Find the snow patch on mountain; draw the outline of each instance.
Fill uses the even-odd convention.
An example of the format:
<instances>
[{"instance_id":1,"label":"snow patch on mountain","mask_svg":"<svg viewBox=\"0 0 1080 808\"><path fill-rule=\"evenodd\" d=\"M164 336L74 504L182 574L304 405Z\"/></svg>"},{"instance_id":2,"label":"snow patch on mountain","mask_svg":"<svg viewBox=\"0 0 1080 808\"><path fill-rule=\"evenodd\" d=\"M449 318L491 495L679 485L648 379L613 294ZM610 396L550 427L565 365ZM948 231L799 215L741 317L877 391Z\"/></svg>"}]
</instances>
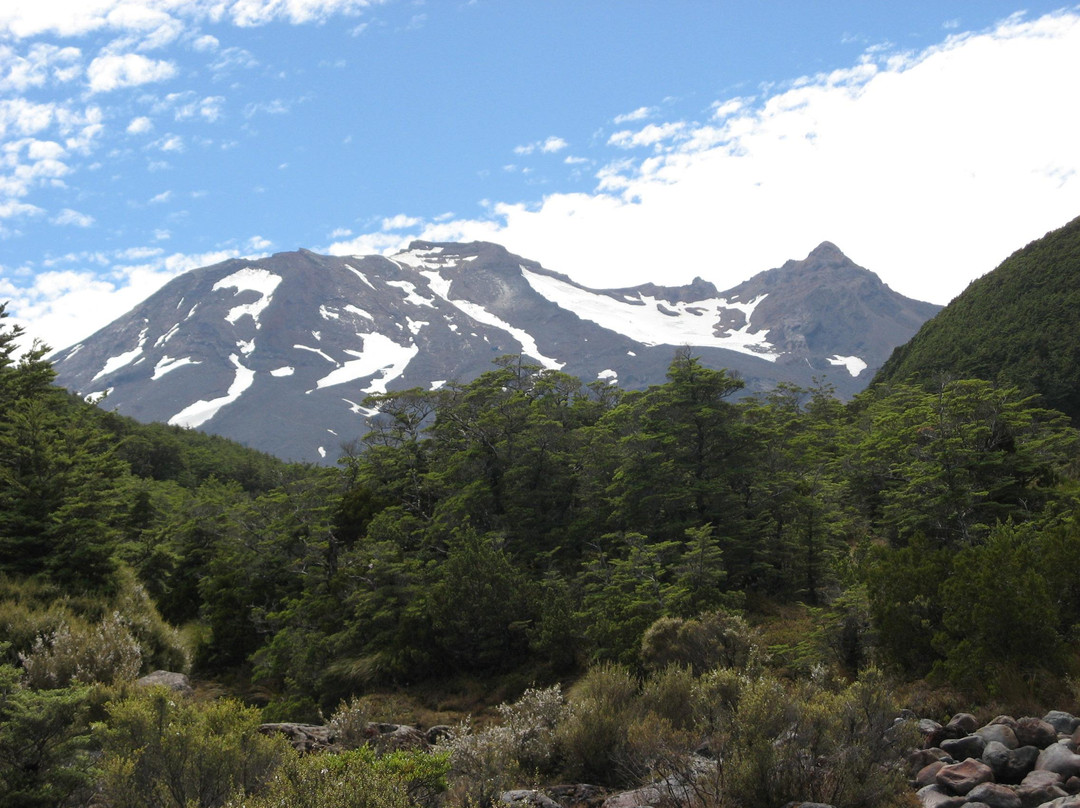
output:
<instances>
[{"instance_id":1,"label":"snow patch on mountain","mask_svg":"<svg viewBox=\"0 0 1080 808\"><path fill-rule=\"evenodd\" d=\"M156 380L170 372L178 368L189 364L195 365L202 363L194 360L190 357L185 357L173 359L167 355L163 355L156 365L152 376L152 380Z\"/></svg>"},{"instance_id":2,"label":"snow patch on mountain","mask_svg":"<svg viewBox=\"0 0 1080 808\"><path fill-rule=\"evenodd\" d=\"M523 353L540 361L543 366L552 370L560 370L566 363L544 355L539 349L534 338L524 330L513 326L477 304L464 300L450 298L449 293L451 281L446 279L435 269L419 270L419 274L426 278L432 291L438 296L476 321L499 329L508 333L520 343Z\"/></svg>"},{"instance_id":3,"label":"snow patch on mountain","mask_svg":"<svg viewBox=\"0 0 1080 808\"><path fill-rule=\"evenodd\" d=\"M864 360L857 356L844 356L834 355L828 359L829 363L833 365L845 367L852 377L858 377L861 372L866 369L868 365Z\"/></svg>"},{"instance_id":4,"label":"snow patch on mountain","mask_svg":"<svg viewBox=\"0 0 1080 808\"><path fill-rule=\"evenodd\" d=\"M342 363L340 367L318 380L316 384L316 389L337 385L362 379L381 372L382 376L364 391L370 393L377 392L386 393L387 384L402 374L409 363L419 352L418 345L402 346L379 333L359 334L363 340L363 351L345 350L348 354L357 358Z\"/></svg>"},{"instance_id":5,"label":"snow patch on mountain","mask_svg":"<svg viewBox=\"0 0 1080 808\"><path fill-rule=\"evenodd\" d=\"M264 269L254 268L244 268L220 280L212 287L213 291L236 288L236 295L244 291L256 291L261 297L254 302L238 306L230 310L225 319L231 324L235 324L242 317L248 315L254 320L256 328L260 328L259 317L262 311L270 304L273 293L282 280L281 276L272 273Z\"/></svg>"},{"instance_id":6,"label":"snow patch on mountain","mask_svg":"<svg viewBox=\"0 0 1080 808\"><path fill-rule=\"evenodd\" d=\"M295 372L295 368L290 366L284 366L270 371L270 375L274 377L287 377L293 375Z\"/></svg>"},{"instance_id":7,"label":"snow patch on mountain","mask_svg":"<svg viewBox=\"0 0 1080 808\"><path fill-rule=\"evenodd\" d=\"M256 372L243 366L237 354L231 354L229 358L236 370L234 379L224 396L215 399L197 401L177 413L168 420L168 425L177 425L187 428L195 428L205 423L211 419L225 406L238 400L243 393L253 384Z\"/></svg>"},{"instance_id":8,"label":"snow patch on mountain","mask_svg":"<svg viewBox=\"0 0 1080 808\"><path fill-rule=\"evenodd\" d=\"M779 357L767 339L767 332L751 333L749 319L755 307L764 299L763 295L748 303L732 303L722 298L683 302L664 301L650 295L624 296L626 302L576 286L560 279L531 271L521 265L522 275L533 289L548 300L584 319L646 345L687 345L725 348L772 361ZM714 333L717 321L724 312L735 308L746 315L746 326L718 335Z\"/></svg>"},{"instance_id":9,"label":"snow patch on mountain","mask_svg":"<svg viewBox=\"0 0 1080 808\"><path fill-rule=\"evenodd\" d=\"M103 376L113 372L129 364L142 354L144 346L146 342L148 325L141 330L138 340L138 344L131 350L110 358L105 363L103 367L91 380L91 382Z\"/></svg>"}]
</instances>

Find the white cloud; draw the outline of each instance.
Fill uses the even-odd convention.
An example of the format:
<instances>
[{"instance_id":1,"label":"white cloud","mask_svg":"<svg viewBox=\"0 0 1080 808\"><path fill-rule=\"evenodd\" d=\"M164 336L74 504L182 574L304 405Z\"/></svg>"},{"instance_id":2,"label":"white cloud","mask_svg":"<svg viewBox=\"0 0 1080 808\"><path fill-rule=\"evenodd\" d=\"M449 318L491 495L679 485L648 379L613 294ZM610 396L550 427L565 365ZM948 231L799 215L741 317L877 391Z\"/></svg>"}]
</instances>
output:
<instances>
[{"instance_id":1,"label":"white cloud","mask_svg":"<svg viewBox=\"0 0 1080 808\"><path fill-rule=\"evenodd\" d=\"M518 146L513 149L514 153L520 155L528 155L538 151L542 153L556 153L568 147L568 142L560 137L552 135L543 140L523 145Z\"/></svg>"},{"instance_id":2,"label":"white cloud","mask_svg":"<svg viewBox=\"0 0 1080 808\"><path fill-rule=\"evenodd\" d=\"M348 238L353 235L353 231L348 228L336 228L330 232L329 237L332 240Z\"/></svg>"},{"instance_id":3,"label":"white cloud","mask_svg":"<svg viewBox=\"0 0 1080 808\"><path fill-rule=\"evenodd\" d=\"M1026 242L1077 216L1080 204L1080 107L1062 101L1080 70L1080 13L1057 13L1031 21L1014 17L985 32L956 36L919 54L876 51L848 69L806 77L759 99L719 100L711 124L659 123L614 138L613 145L665 145L645 159L616 161L599 169L594 193L554 193L537 204L495 204L484 219L461 219L424 226L418 237L432 240L489 239L591 286L622 286L658 279L681 283L701 274L725 289L760 271L806 255L819 241L830 240L901 293L943 304ZM354 252L368 241L362 236L336 248Z\"/></svg>"},{"instance_id":4,"label":"white cloud","mask_svg":"<svg viewBox=\"0 0 1080 808\"><path fill-rule=\"evenodd\" d=\"M41 88L51 81L61 83L72 80L82 69L78 63L81 55L80 49L73 47L62 47L48 43L35 43L24 54L9 46L0 46L0 90L24 92L32 88Z\"/></svg>"},{"instance_id":5,"label":"white cloud","mask_svg":"<svg viewBox=\"0 0 1080 808\"><path fill-rule=\"evenodd\" d=\"M625 123L634 122L646 119L657 113L657 110L652 107L642 106L629 113L619 115L614 118L615 125L621 125Z\"/></svg>"},{"instance_id":6,"label":"white cloud","mask_svg":"<svg viewBox=\"0 0 1080 808\"><path fill-rule=\"evenodd\" d=\"M149 201L150 204L159 204L167 202L172 198L173 194L172 190L166 190L152 197Z\"/></svg>"},{"instance_id":7,"label":"white cloud","mask_svg":"<svg viewBox=\"0 0 1080 808\"><path fill-rule=\"evenodd\" d=\"M383 219L381 225L382 231L398 230L412 228L421 223L420 218L410 217L402 214L398 214L393 217Z\"/></svg>"},{"instance_id":8,"label":"white cloud","mask_svg":"<svg viewBox=\"0 0 1080 808\"><path fill-rule=\"evenodd\" d=\"M106 92L121 88L168 80L176 75L177 69L173 63L163 60L154 60L137 53L128 53L123 55L109 54L97 57L90 64L87 71L88 84L91 92Z\"/></svg>"},{"instance_id":9,"label":"white cloud","mask_svg":"<svg viewBox=\"0 0 1080 808\"><path fill-rule=\"evenodd\" d=\"M63 209L59 214L50 220L54 225L69 226L75 226L83 228L90 227L95 221L94 217L71 209Z\"/></svg>"},{"instance_id":10,"label":"white cloud","mask_svg":"<svg viewBox=\"0 0 1080 808\"><path fill-rule=\"evenodd\" d=\"M609 137L608 144L622 148L629 148L647 146L654 146L679 135L686 129L686 123L679 121L660 124L650 124L638 131L623 130L613 134Z\"/></svg>"},{"instance_id":11,"label":"white cloud","mask_svg":"<svg viewBox=\"0 0 1080 808\"><path fill-rule=\"evenodd\" d=\"M132 120L127 127L126 131L130 134L143 134L153 130L153 124L149 118L144 116L140 116Z\"/></svg>"}]
</instances>

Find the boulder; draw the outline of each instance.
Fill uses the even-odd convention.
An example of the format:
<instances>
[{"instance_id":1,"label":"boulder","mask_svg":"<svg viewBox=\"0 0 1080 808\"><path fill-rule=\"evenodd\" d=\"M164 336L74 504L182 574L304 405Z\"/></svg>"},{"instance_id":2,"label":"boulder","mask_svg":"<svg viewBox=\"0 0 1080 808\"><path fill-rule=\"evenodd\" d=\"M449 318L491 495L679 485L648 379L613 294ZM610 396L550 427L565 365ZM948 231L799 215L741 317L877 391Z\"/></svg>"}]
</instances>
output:
<instances>
[{"instance_id":1,"label":"boulder","mask_svg":"<svg viewBox=\"0 0 1080 808\"><path fill-rule=\"evenodd\" d=\"M568 784L555 786L547 789L547 793L564 808L600 808L605 798L605 790L599 786L588 784Z\"/></svg>"},{"instance_id":2,"label":"boulder","mask_svg":"<svg viewBox=\"0 0 1080 808\"><path fill-rule=\"evenodd\" d=\"M1066 781L1063 786L1067 793L1071 795L1080 794L1080 777L1073 776Z\"/></svg>"},{"instance_id":3,"label":"boulder","mask_svg":"<svg viewBox=\"0 0 1080 808\"><path fill-rule=\"evenodd\" d=\"M989 766L979 760L968 758L962 762L945 766L937 772L936 783L950 793L958 795L965 795L981 783L993 781L993 773Z\"/></svg>"},{"instance_id":4,"label":"boulder","mask_svg":"<svg viewBox=\"0 0 1080 808\"><path fill-rule=\"evenodd\" d=\"M942 749L934 748L916 750L910 753L906 759L910 770L917 771L935 761L944 760L948 762L957 762L954 760L947 760L949 756Z\"/></svg>"},{"instance_id":5,"label":"boulder","mask_svg":"<svg viewBox=\"0 0 1080 808\"><path fill-rule=\"evenodd\" d=\"M334 738L330 729L325 726L286 722L279 723L266 723L259 726L258 732L268 735L283 734L293 748L302 753L316 752L334 748Z\"/></svg>"},{"instance_id":6,"label":"boulder","mask_svg":"<svg viewBox=\"0 0 1080 808\"><path fill-rule=\"evenodd\" d=\"M1017 784L1033 769L1040 750L1032 746L1019 747L1018 749L1009 749L999 742L991 741L984 750L982 760L993 770L995 782Z\"/></svg>"},{"instance_id":7,"label":"boulder","mask_svg":"<svg viewBox=\"0 0 1080 808\"><path fill-rule=\"evenodd\" d=\"M1015 791L1007 786L988 782L977 785L967 795L968 803L980 802L992 808L1022 808L1021 800Z\"/></svg>"},{"instance_id":8,"label":"boulder","mask_svg":"<svg viewBox=\"0 0 1080 808\"><path fill-rule=\"evenodd\" d=\"M1017 723L1014 732L1020 746L1034 746L1041 749L1057 742L1057 730L1049 723L1041 719L1030 717L1023 717Z\"/></svg>"},{"instance_id":9,"label":"boulder","mask_svg":"<svg viewBox=\"0 0 1080 808\"><path fill-rule=\"evenodd\" d=\"M163 686L179 694L186 696L193 695L194 691L190 683L189 677L182 673L162 670L158 670L136 680L136 685L142 687Z\"/></svg>"},{"instance_id":10,"label":"boulder","mask_svg":"<svg viewBox=\"0 0 1080 808\"><path fill-rule=\"evenodd\" d=\"M542 792L535 790L522 789L503 792L498 797L499 803L517 808L560 808L559 804Z\"/></svg>"},{"instance_id":11,"label":"boulder","mask_svg":"<svg viewBox=\"0 0 1080 808\"><path fill-rule=\"evenodd\" d=\"M986 741L980 736L975 734L953 739L946 739L941 742L941 749L954 759L962 761L968 758L980 758L983 753Z\"/></svg>"},{"instance_id":12,"label":"boulder","mask_svg":"<svg viewBox=\"0 0 1080 808\"><path fill-rule=\"evenodd\" d=\"M988 725L1005 725L1015 730L1017 724L1017 720L1011 716L1005 715L999 715L992 720Z\"/></svg>"},{"instance_id":13,"label":"boulder","mask_svg":"<svg viewBox=\"0 0 1080 808\"><path fill-rule=\"evenodd\" d=\"M1039 808L1080 808L1080 795L1066 795L1042 804Z\"/></svg>"},{"instance_id":14,"label":"boulder","mask_svg":"<svg viewBox=\"0 0 1080 808\"><path fill-rule=\"evenodd\" d=\"M915 785L920 788L936 783L936 776L939 770L948 764L939 760L931 763L919 770L915 778Z\"/></svg>"},{"instance_id":15,"label":"boulder","mask_svg":"<svg viewBox=\"0 0 1080 808\"><path fill-rule=\"evenodd\" d=\"M449 738L454 729L448 725L432 725L425 733L427 742L431 745L434 745L444 738Z\"/></svg>"},{"instance_id":16,"label":"boulder","mask_svg":"<svg viewBox=\"0 0 1080 808\"><path fill-rule=\"evenodd\" d=\"M1067 795L1061 785L1061 777L1053 772L1036 770L1027 775L1016 789L1017 794L1021 799L1023 808L1037 808L1042 804Z\"/></svg>"},{"instance_id":17,"label":"boulder","mask_svg":"<svg viewBox=\"0 0 1080 808\"><path fill-rule=\"evenodd\" d=\"M1080 756L1061 743L1057 743L1046 747L1039 755L1035 765L1035 769L1055 772L1061 776L1063 781L1073 776L1080 776Z\"/></svg>"},{"instance_id":18,"label":"boulder","mask_svg":"<svg viewBox=\"0 0 1080 808\"><path fill-rule=\"evenodd\" d=\"M567 784L552 787L547 789L547 793L564 808L600 808L605 799L606 793L602 787L589 784Z\"/></svg>"},{"instance_id":19,"label":"boulder","mask_svg":"<svg viewBox=\"0 0 1080 808\"><path fill-rule=\"evenodd\" d=\"M966 804L966 797L951 795L940 786L935 784L919 789L916 794L923 808L959 808Z\"/></svg>"},{"instance_id":20,"label":"boulder","mask_svg":"<svg viewBox=\"0 0 1080 808\"><path fill-rule=\"evenodd\" d=\"M974 732L978 725L977 719L971 713L956 713L944 727L948 737L953 738L959 738Z\"/></svg>"},{"instance_id":21,"label":"boulder","mask_svg":"<svg viewBox=\"0 0 1080 808\"><path fill-rule=\"evenodd\" d=\"M987 743L995 741L1010 749L1014 749L1020 746L1018 740L1012 727L1005 724L991 724L976 730L975 736L982 738Z\"/></svg>"},{"instance_id":22,"label":"boulder","mask_svg":"<svg viewBox=\"0 0 1080 808\"><path fill-rule=\"evenodd\" d=\"M1070 735L1080 727L1080 719L1067 712L1054 710L1047 713L1042 719L1052 725L1058 733Z\"/></svg>"}]
</instances>

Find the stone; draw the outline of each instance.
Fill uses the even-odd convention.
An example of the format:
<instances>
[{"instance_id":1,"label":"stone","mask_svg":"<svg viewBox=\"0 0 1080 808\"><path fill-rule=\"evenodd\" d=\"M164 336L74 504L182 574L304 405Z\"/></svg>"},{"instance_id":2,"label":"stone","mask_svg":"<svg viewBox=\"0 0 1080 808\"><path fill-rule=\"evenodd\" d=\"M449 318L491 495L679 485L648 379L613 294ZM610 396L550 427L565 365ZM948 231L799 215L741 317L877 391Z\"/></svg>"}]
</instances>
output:
<instances>
[{"instance_id":1,"label":"stone","mask_svg":"<svg viewBox=\"0 0 1080 808\"><path fill-rule=\"evenodd\" d=\"M546 792L564 808L600 808L606 797L606 792L602 787L589 784L566 784L548 788Z\"/></svg>"},{"instance_id":2,"label":"stone","mask_svg":"<svg viewBox=\"0 0 1080 808\"><path fill-rule=\"evenodd\" d=\"M1041 719L1030 717L1025 717L1018 720L1014 732L1020 746L1034 746L1041 749L1057 742L1057 730L1049 723Z\"/></svg>"},{"instance_id":3,"label":"stone","mask_svg":"<svg viewBox=\"0 0 1080 808\"><path fill-rule=\"evenodd\" d=\"M981 758L985 745L985 741L980 735L968 735L961 738L942 740L941 749L954 759L963 761L968 758Z\"/></svg>"},{"instance_id":4,"label":"stone","mask_svg":"<svg viewBox=\"0 0 1080 808\"><path fill-rule=\"evenodd\" d=\"M186 696L193 695L194 691L190 683L189 677L182 673L162 670L158 670L136 680L136 685L142 687L163 686L179 694Z\"/></svg>"},{"instance_id":5,"label":"stone","mask_svg":"<svg viewBox=\"0 0 1080 808\"><path fill-rule=\"evenodd\" d=\"M1005 725L1015 730L1017 724L1017 720L1011 716L1005 715L999 715L992 720L988 725Z\"/></svg>"},{"instance_id":6,"label":"stone","mask_svg":"<svg viewBox=\"0 0 1080 808\"><path fill-rule=\"evenodd\" d=\"M452 727L448 725L433 725L427 729L425 734L427 742L431 745L435 745L441 740L450 737L453 731Z\"/></svg>"},{"instance_id":7,"label":"stone","mask_svg":"<svg viewBox=\"0 0 1080 808\"><path fill-rule=\"evenodd\" d=\"M502 792L498 798L500 803L517 808L560 808L559 804L544 793L536 790L522 789Z\"/></svg>"},{"instance_id":8,"label":"stone","mask_svg":"<svg viewBox=\"0 0 1080 808\"><path fill-rule=\"evenodd\" d=\"M991 724L976 730L975 736L982 738L987 743L995 741L1010 749L1014 749L1020 746L1014 731L1011 727L1005 724Z\"/></svg>"},{"instance_id":9,"label":"stone","mask_svg":"<svg viewBox=\"0 0 1080 808\"><path fill-rule=\"evenodd\" d=\"M1080 727L1080 719L1067 712L1052 710L1043 717L1043 720L1053 726L1058 733L1070 735Z\"/></svg>"},{"instance_id":10,"label":"stone","mask_svg":"<svg viewBox=\"0 0 1080 808\"><path fill-rule=\"evenodd\" d=\"M1066 795L1042 804L1039 808L1080 808L1080 795Z\"/></svg>"},{"instance_id":11,"label":"stone","mask_svg":"<svg viewBox=\"0 0 1080 808\"><path fill-rule=\"evenodd\" d=\"M1058 743L1046 747L1039 755L1035 765L1035 769L1055 772L1065 780L1073 776L1080 776L1080 756L1063 744Z\"/></svg>"},{"instance_id":12,"label":"stone","mask_svg":"<svg viewBox=\"0 0 1080 808\"><path fill-rule=\"evenodd\" d=\"M604 801L606 794L602 787L589 784L567 784L552 787L547 789L547 793L564 808L599 808Z\"/></svg>"},{"instance_id":13,"label":"stone","mask_svg":"<svg viewBox=\"0 0 1080 808\"><path fill-rule=\"evenodd\" d=\"M1037 808L1042 804L1067 795L1061 785L1061 779L1056 773L1048 771L1034 771L1027 775L1016 789L1018 795L1021 799L1023 808Z\"/></svg>"},{"instance_id":14,"label":"stone","mask_svg":"<svg viewBox=\"0 0 1080 808\"><path fill-rule=\"evenodd\" d=\"M266 723L259 726L258 731L263 734L269 735L280 734L284 735L291 746L299 752L308 753L326 750L334 747L334 740L331 730L325 726L288 722Z\"/></svg>"},{"instance_id":15,"label":"stone","mask_svg":"<svg viewBox=\"0 0 1080 808\"><path fill-rule=\"evenodd\" d=\"M980 783L988 782L993 780L993 773L989 766L981 761L969 758L962 762L945 766L936 773L936 782L950 793L961 795L965 795Z\"/></svg>"},{"instance_id":16,"label":"stone","mask_svg":"<svg viewBox=\"0 0 1080 808\"><path fill-rule=\"evenodd\" d=\"M989 782L978 785L967 794L968 803L979 802L986 804L990 808L1022 808L1022 803L1020 798L1014 790L1004 785Z\"/></svg>"},{"instance_id":17,"label":"stone","mask_svg":"<svg viewBox=\"0 0 1080 808\"><path fill-rule=\"evenodd\" d=\"M938 785L930 785L918 790L916 794L923 808L959 808L966 804L966 797L952 795L947 792Z\"/></svg>"},{"instance_id":18,"label":"stone","mask_svg":"<svg viewBox=\"0 0 1080 808\"><path fill-rule=\"evenodd\" d=\"M974 732L978 725L977 719L971 713L956 713L944 727L950 738L959 738Z\"/></svg>"},{"instance_id":19,"label":"stone","mask_svg":"<svg viewBox=\"0 0 1080 808\"><path fill-rule=\"evenodd\" d=\"M915 785L920 788L936 783L936 775L940 769L947 765L945 762L939 760L931 763L919 770L915 778Z\"/></svg>"},{"instance_id":20,"label":"stone","mask_svg":"<svg viewBox=\"0 0 1080 808\"><path fill-rule=\"evenodd\" d=\"M1074 776L1068 779L1064 784L1064 789L1071 795L1080 794L1080 777Z\"/></svg>"},{"instance_id":21,"label":"stone","mask_svg":"<svg viewBox=\"0 0 1080 808\"><path fill-rule=\"evenodd\" d=\"M946 760L950 757L940 748L918 749L910 753L907 758L907 762L910 770L916 772L933 762L945 760L948 762L957 762L954 760Z\"/></svg>"}]
</instances>

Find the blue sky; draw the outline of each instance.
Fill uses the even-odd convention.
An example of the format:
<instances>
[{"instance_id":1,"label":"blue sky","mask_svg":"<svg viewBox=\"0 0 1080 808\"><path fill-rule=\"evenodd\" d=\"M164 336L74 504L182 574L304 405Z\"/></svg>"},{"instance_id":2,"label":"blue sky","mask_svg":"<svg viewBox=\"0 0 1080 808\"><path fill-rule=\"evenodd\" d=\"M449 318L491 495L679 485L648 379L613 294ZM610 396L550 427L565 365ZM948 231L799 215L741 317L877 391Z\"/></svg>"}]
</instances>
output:
<instances>
[{"instance_id":1,"label":"blue sky","mask_svg":"<svg viewBox=\"0 0 1080 808\"><path fill-rule=\"evenodd\" d=\"M29 333L58 348L74 343L129 309L180 271L234 257L301 248L344 254L392 251L411 239L492 240L592 287L687 282L698 275L726 288L829 240L902 293L943 304L1021 245L1080 215L1080 6L988 0L944 2L612 0L4 0L0 5L0 298Z\"/></svg>"}]
</instances>

